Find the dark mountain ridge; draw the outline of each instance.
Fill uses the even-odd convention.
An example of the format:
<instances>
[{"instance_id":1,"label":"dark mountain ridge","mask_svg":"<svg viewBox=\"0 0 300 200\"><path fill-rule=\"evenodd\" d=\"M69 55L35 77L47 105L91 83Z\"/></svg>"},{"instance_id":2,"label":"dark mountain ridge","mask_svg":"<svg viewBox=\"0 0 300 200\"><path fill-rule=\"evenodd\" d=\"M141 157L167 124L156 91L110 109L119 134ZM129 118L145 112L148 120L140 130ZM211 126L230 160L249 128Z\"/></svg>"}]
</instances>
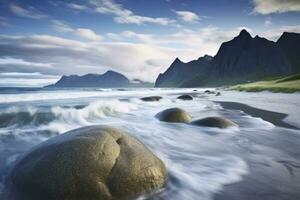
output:
<instances>
[{"instance_id":1,"label":"dark mountain ridge","mask_svg":"<svg viewBox=\"0 0 300 200\"><path fill-rule=\"evenodd\" d=\"M294 33L284 32L280 38L278 39L277 43L282 52L287 60L291 65L292 69L292 71L296 73L300 73L300 34L298 33Z\"/></svg>"},{"instance_id":2,"label":"dark mountain ridge","mask_svg":"<svg viewBox=\"0 0 300 200\"><path fill-rule=\"evenodd\" d=\"M300 34L294 33L284 33L277 42L270 41L264 38L258 36L252 37L246 30L242 30L238 36L227 42L223 43L214 57L210 57L204 62L192 61L187 63L179 62L178 58L173 62L171 66L167 69L165 73L159 75L156 81L155 87L180 87L211 86L217 86L240 83L259 80L266 77L275 76L281 76L299 72L300 68L299 64L300 60L299 51L300 53Z\"/></svg>"},{"instance_id":3,"label":"dark mountain ridge","mask_svg":"<svg viewBox=\"0 0 300 200\"><path fill-rule=\"evenodd\" d=\"M110 70L103 74L88 74L81 76L78 75L62 76L60 80L55 83L55 84L47 86L48 87L105 87L103 88L110 87L127 87L130 83L129 79L119 73Z\"/></svg>"},{"instance_id":4,"label":"dark mountain ridge","mask_svg":"<svg viewBox=\"0 0 300 200\"><path fill-rule=\"evenodd\" d=\"M185 81L194 78L195 74L199 74L201 70L202 71L205 71L209 65L212 59L212 57L208 55L203 56L199 58L199 59L191 61L187 63L182 62L179 58L176 58L175 60L168 69L165 73L159 75L156 81L155 86L157 87L161 85L163 85L166 87L172 87L174 84L179 85L184 84Z\"/></svg>"}]
</instances>

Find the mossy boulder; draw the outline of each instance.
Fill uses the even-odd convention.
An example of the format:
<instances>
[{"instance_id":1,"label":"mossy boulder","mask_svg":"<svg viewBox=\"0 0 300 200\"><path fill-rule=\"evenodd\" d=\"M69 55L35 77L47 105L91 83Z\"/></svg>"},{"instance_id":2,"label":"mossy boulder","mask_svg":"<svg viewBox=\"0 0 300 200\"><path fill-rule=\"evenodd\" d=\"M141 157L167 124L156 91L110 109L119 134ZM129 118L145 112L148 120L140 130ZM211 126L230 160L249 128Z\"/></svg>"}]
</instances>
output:
<instances>
[{"instance_id":1,"label":"mossy boulder","mask_svg":"<svg viewBox=\"0 0 300 200\"><path fill-rule=\"evenodd\" d=\"M158 96L148 96L150 97L145 97L141 98L142 101L151 102L158 101L162 99L162 97Z\"/></svg>"},{"instance_id":2,"label":"mossy boulder","mask_svg":"<svg viewBox=\"0 0 300 200\"><path fill-rule=\"evenodd\" d=\"M226 119L222 117L209 117L201 119L191 122L191 124L199 126L213 127L220 128L225 128L237 126L235 127L239 126L238 125L230 120Z\"/></svg>"},{"instance_id":3,"label":"mossy boulder","mask_svg":"<svg viewBox=\"0 0 300 200\"><path fill-rule=\"evenodd\" d=\"M185 111L179 108L169 108L171 109L167 109L158 113L156 116L160 121L170 122L177 123L189 123L191 120L191 116Z\"/></svg>"},{"instance_id":4,"label":"mossy boulder","mask_svg":"<svg viewBox=\"0 0 300 200\"><path fill-rule=\"evenodd\" d=\"M177 99L184 100L193 100L193 97L190 95L180 95L182 96L178 96Z\"/></svg>"},{"instance_id":5,"label":"mossy boulder","mask_svg":"<svg viewBox=\"0 0 300 200\"><path fill-rule=\"evenodd\" d=\"M74 130L48 140L42 143L27 153L17 162L10 175L10 192L15 197L12 199L48 200L53 199L68 200L94 199L104 200L131 199L143 194L151 192L164 186L167 174L165 166L162 161L158 158L144 145L139 141L122 130L106 126L91 126Z\"/></svg>"}]
</instances>

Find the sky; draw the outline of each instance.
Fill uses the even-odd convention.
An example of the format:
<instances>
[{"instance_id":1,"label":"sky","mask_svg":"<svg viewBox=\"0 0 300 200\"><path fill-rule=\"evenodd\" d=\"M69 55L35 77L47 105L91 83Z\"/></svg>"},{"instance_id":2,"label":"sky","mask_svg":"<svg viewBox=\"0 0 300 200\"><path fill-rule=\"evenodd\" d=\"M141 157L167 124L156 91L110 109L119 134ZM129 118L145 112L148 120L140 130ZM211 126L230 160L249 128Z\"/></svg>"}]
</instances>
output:
<instances>
[{"instance_id":1,"label":"sky","mask_svg":"<svg viewBox=\"0 0 300 200\"><path fill-rule=\"evenodd\" d=\"M284 31L300 33L300 0L0 0L0 86L42 86L54 82L62 75L94 73L103 73L108 70L112 70L122 73L131 79L137 78L146 81L154 82L159 73L164 72L177 56L185 62L198 58L206 54L214 56L222 43L231 39L239 33L241 29L247 29L253 36L259 35L275 42Z\"/></svg>"}]
</instances>

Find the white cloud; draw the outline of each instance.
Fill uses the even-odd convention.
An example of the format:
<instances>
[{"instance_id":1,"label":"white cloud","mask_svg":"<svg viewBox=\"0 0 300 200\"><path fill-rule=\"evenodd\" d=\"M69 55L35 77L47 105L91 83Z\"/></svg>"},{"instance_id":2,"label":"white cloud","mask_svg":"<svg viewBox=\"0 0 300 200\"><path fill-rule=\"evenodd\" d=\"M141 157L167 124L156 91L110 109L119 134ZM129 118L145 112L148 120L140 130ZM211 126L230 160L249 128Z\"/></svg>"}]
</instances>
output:
<instances>
[{"instance_id":1,"label":"white cloud","mask_svg":"<svg viewBox=\"0 0 300 200\"><path fill-rule=\"evenodd\" d=\"M94 31L90 29L84 28L79 28L75 29L70 26L66 23L58 20L53 20L52 22L54 29L58 31L63 33L65 32L69 32L81 37L85 39L87 39L93 41L99 41L103 39L103 37L99 35Z\"/></svg>"},{"instance_id":2,"label":"white cloud","mask_svg":"<svg viewBox=\"0 0 300 200\"><path fill-rule=\"evenodd\" d=\"M121 41L122 39L122 38L119 34L113 33L107 33L107 35L106 33L107 37L113 40Z\"/></svg>"},{"instance_id":3,"label":"white cloud","mask_svg":"<svg viewBox=\"0 0 300 200\"><path fill-rule=\"evenodd\" d=\"M74 30L74 29L70 27L67 23L57 20L52 20L52 24L54 29L59 32L73 32Z\"/></svg>"},{"instance_id":4,"label":"white cloud","mask_svg":"<svg viewBox=\"0 0 300 200\"><path fill-rule=\"evenodd\" d=\"M82 10L86 10L89 8L87 6L79 4L73 3L69 3L66 5L70 8L81 11Z\"/></svg>"},{"instance_id":5,"label":"white cloud","mask_svg":"<svg viewBox=\"0 0 300 200\"><path fill-rule=\"evenodd\" d=\"M272 25L273 24L271 19L266 19L264 22L264 26L267 27Z\"/></svg>"},{"instance_id":6,"label":"white cloud","mask_svg":"<svg viewBox=\"0 0 300 200\"><path fill-rule=\"evenodd\" d=\"M0 76L6 76L13 77L26 76L24 77L33 76L37 76L42 74L37 72L30 73L14 72L3 72L5 73L0 73Z\"/></svg>"},{"instance_id":7,"label":"white cloud","mask_svg":"<svg viewBox=\"0 0 300 200\"><path fill-rule=\"evenodd\" d=\"M283 32L291 32L300 33L300 25L295 25L297 26L283 26L279 28L275 29L271 29L267 31L259 33L258 34L263 37L265 37L270 40L276 41L281 36Z\"/></svg>"},{"instance_id":8,"label":"white cloud","mask_svg":"<svg viewBox=\"0 0 300 200\"><path fill-rule=\"evenodd\" d=\"M3 17L0 16L0 26L7 27L11 26L9 23L7 18Z\"/></svg>"},{"instance_id":9,"label":"white cloud","mask_svg":"<svg viewBox=\"0 0 300 200\"><path fill-rule=\"evenodd\" d=\"M0 36L0 57L11 57L20 59L32 63L42 63L46 61L53 64L51 68L39 67L35 67L28 65L22 65L22 63L6 64L0 64L0 71L4 72L8 72L12 70L20 72L38 72L46 74L72 74L76 73L80 74L89 73L102 73L108 69L112 69L125 74L131 78L139 78L148 81L154 81L158 73L164 71L178 54L187 59L192 59L198 56L198 52L187 49L160 47L159 45L149 44L143 44L139 43L135 44L123 42L111 43L104 42L96 43L81 42L47 35L35 35L28 37L22 37Z\"/></svg>"},{"instance_id":10,"label":"white cloud","mask_svg":"<svg viewBox=\"0 0 300 200\"><path fill-rule=\"evenodd\" d=\"M0 65L8 65L12 64L28 66L39 67L51 67L52 65L52 63L40 63L28 62L22 59L19 59L7 57L5 58L0 58Z\"/></svg>"},{"instance_id":11,"label":"white cloud","mask_svg":"<svg viewBox=\"0 0 300 200\"><path fill-rule=\"evenodd\" d=\"M191 23L195 23L199 21L200 19L200 18L196 13L188 11L175 11L175 12L180 19L185 22Z\"/></svg>"},{"instance_id":12,"label":"white cloud","mask_svg":"<svg viewBox=\"0 0 300 200\"><path fill-rule=\"evenodd\" d=\"M59 79L59 76L44 75L44 74L34 72L32 73L9 72L8 72L6 73L0 73L0 86L4 87L9 85L11 87L39 87L51 84L55 82Z\"/></svg>"},{"instance_id":13,"label":"white cloud","mask_svg":"<svg viewBox=\"0 0 300 200\"><path fill-rule=\"evenodd\" d=\"M112 15L115 22L123 24L139 24L137 25L149 23L153 24L164 25L164 26L169 25L176 25L176 20L164 17L152 17L140 15L135 14L135 13L130 10L125 8L120 4L117 3L113 0L91 0L89 1L90 5L84 5L90 9L87 10L93 10L98 13Z\"/></svg>"},{"instance_id":14,"label":"white cloud","mask_svg":"<svg viewBox=\"0 0 300 200\"><path fill-rule=\"evenodd\" d=\"M131 78L139 78L146 81L154 81L159 73L165 71L173 60L178 57L184 61L195 59L205 54L209 54L214 55L222 42L230 39L238 33L240 29L230 32L223 31L215 27L207 27L202 29L196 30L185 29L175 33L166 35L143 34L130 31L124 31L120 33L112 33L109 35L118 39L117 42L107 42L101 41L96 43L92 42L84 42L46 35L35 35L28 37L20 37L4 36L0 37L0 57L5 57L9 56L18 58L33 63L42 63L46 61L49 63L53 63L51 68L39 68L39 72L47 74L70 74L77 73L81 74L86 73L102 73L108 69L112 69L123 73ZM13 68L23 72L36 72L38 68L29 66L17 65L15 64ZM9 71L13 66L0 65L0 70L5 71ZM125 42L132 39L132 43Z\"/></svg>"},{"instance_id":15,"label":"white cloud","mask_svg":"<svg viewBox=\"0 0 300 200\"><path fill-rule=\"evenodd\" d=\"M261 14L265 14L263 15L274 13L294 12L299 12L300 10L300 1L298 0L253 0L254 6L254 12Z\"/></svg>"},{"instance_id":16,"label":"white cloud","mask_svg":"<svg viewBox=\"0 0 300 200\"><path fill-rule=\"evenodd\" d=\"M84 38L95 41L99 41L102 40L102 37L94 32L93 30L89 29L82 28L78 28L77 30L76 28L76 34Z\"/></svg>"},{"instance_id":17,"label":"white cloud","mask_svg":"<svg viewBox=\"0 0 300 200\"><path fill-rule=\"evenodd\" d=\"M170 34L161 35L149 34L144 34L138 33L131 31L124 31L113 35L120 40L125 41L129 39L134 42L154 45L172 47L194 51L196 52L196 56L200 56L206 54L214 55L217 51L219 47L222 42L227 41L231 39L239 33L243 29L247 29L250 33L252 30L246 27L238 27L230 31L225 31L217 27L209 26L199 29L183 29L174 33Z\"/></svg>"},{"instance_id":18,"label":"white cloud","mask_svg":"<svg viewBox=\"0 0 300 200\"><path fill-rule=\"evenodd\" d=\"M10 6L10 10L16 15L22 17L30 18L35 19L40 19L48 17L46 16L48 15L42 14L42 13L38 11L33 7L24 8L19 5L15 4L11 4Z\"/></svg>"}]
</instances>

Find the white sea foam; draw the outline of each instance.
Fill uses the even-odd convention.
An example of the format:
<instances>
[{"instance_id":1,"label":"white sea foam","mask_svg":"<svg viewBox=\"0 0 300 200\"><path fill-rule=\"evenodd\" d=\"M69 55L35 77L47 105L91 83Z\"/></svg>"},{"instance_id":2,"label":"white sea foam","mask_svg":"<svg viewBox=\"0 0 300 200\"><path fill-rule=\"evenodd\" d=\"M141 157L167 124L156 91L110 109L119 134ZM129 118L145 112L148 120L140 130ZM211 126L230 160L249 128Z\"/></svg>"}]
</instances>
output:
<instances>
[{"instance_id":1,"label":"white sea foam","mask_svg":"<svg viewBox=\"0 0 300 200\"><path fill-rule=\"evenodd\" d=\"M178 199L193 200L197 199L202 200L209 200L213 198L213 194L223 189L224 185L236 182L242 180L242 176L248 173L248 166L243 160L238 157L230 155L208 156L197 155L193 154L187 155L182 155L186 158L181 162L172 163L169 167L170 175L177 179L177 181L171 182L168 184L169 190L165 192L166 193L161 195L169 198L167 199Z\"/></svg>"},{"instance_id":2,"label":"white sea foam","mask_svg":"<svg viewBox=\"0 0 300 200\"><path fill-rule=\"evenodd\" d=\"M100 89L82 90L78 90L74 89L70 90L54 90L38 92L27 93L13 94L0 94L0 103L24 102L37 101L57 100L68 99L88 98L93 97L101 97L105 98L110 97L120 97L118 96L136 97L136 96L140 97L156 95L175 94L189 92L193 92L193 89L171 89L173 90L167 89L139 89L122 91L110 89L104 89L98 88ZM202 92L206 89L199 89L198 92Z\"/></svg>"},{"instance_id":3,"label":"white sea foam","mask_svg":"<svg viewBox=\"0 0 300 200\"><path fill-rule=\"evenodd\" d=\"M31 115L32 115L36 113L38 109L30 105L26 105L25 107L13 106L11 106L6 109L5 109L3 113L12 113L27 112Z\"/></svg>"},{"instance_id":4,"label":"white sea foam","mask_svg":"<svg viewBox=\"0 0 300 200\"><path fill-rule=\"evenodd\" d=\"M51 112L54 113L56 119L48 125L49 130L61 133L77 127L90 125L94 124L98 122L102 119L109 117L117 116L123 113L129 113L133 110L137 109L137 105L127 102L122 102L118 100L111 100L109 101L96 101L91 103L85 107L81 109L71 108L55 107L51 109Z\"/></svg>"}]
</instances>

